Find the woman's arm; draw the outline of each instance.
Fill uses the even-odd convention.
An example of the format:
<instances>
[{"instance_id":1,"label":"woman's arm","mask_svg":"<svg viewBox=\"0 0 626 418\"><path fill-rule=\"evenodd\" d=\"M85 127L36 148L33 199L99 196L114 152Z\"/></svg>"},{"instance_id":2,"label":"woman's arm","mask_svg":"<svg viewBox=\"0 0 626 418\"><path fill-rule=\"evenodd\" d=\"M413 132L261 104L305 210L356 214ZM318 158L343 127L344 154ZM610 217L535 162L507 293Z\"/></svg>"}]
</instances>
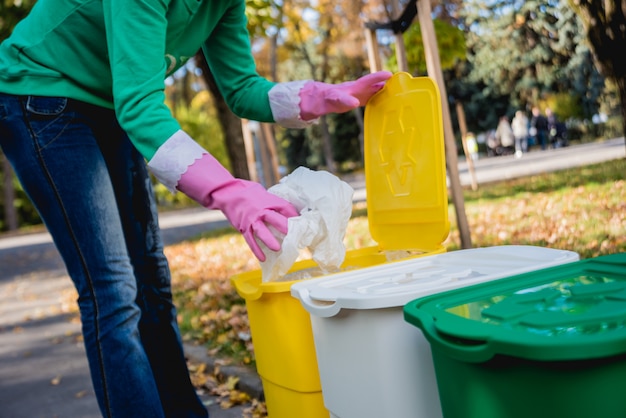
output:
<instances>
[{"instance_id":1,"label":"woman's arm","mask_svg":"<svg viewBox=\"0 0 626 418\"><path fill-rule=\"evenodd\" d=\"M181 128L174 118L165 103L164 82L166 71L165 50L167 26L166 14L168 9L169 0L103 0L106 35L112 77L113 101L119 123L128 134L132 142L149 161L161 145Z\"/></svg>"}]
</instances>

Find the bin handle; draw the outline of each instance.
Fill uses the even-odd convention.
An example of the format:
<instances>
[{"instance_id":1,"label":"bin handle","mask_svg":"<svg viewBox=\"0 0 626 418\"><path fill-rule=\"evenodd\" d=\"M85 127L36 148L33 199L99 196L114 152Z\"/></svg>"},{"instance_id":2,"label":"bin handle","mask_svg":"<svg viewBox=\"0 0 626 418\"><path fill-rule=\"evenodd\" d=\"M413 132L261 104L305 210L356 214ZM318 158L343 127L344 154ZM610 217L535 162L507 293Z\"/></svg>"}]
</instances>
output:
<instances>
[{"instance_id":1,"label":"bin handle","mask_svg":"<svg viewBox=\"0 0 626 418\"><path fill-rule=\"evenodd\" d=\"M495 354L493 345L486 339L475 338L464 338L455 336L441 329L440 324L429 315L418 311L413 313L413 317L408 321L414 324L416 320L423 329L425 337L432 343L451 357L466 362L478 363L487 361L492 358ZM405 311L405 319L408 319L406 313Z\"/></svg>"},{"instance_id":2,"label":"bin handle","mask_svg":"<svg viewBox=\"0 0 626 418\"><path fill-rule=\"evenodd\" d=\"M311 298L309 290L306 288L297 288L291 287L291 295L298 298L306 310L310 313L320 317L332 317L339 313L341 308L336 301L324 301L317 299Z\"/></svg>"},{"instance_id":3,"label":"bin handle","mask_svg":"<svg viewBox=\"0 0 626 418\"><path fill-rule=\"evenodd\" d=\"M437 341L439 345L443 346L447 353L450 354L454 353L453 356L468 362L484 362L492 358L494 354L486 340L465 339L452 336L444 332L437 330L432 337ZM458 356L462 353L461 357Z\"/></svg>"},{"instance_id":4,"label":"bin handle","mask_svg":"<svg viewBox=\"0 0 626 418\"><path fill-rule=\"evenodd\" d=\"M240 281L235 281L235 286L239 294L246 300L257 300L262 296L263 292L260 286L256 286L249 283L245 279Z\"/></svg>"}]
</instances>

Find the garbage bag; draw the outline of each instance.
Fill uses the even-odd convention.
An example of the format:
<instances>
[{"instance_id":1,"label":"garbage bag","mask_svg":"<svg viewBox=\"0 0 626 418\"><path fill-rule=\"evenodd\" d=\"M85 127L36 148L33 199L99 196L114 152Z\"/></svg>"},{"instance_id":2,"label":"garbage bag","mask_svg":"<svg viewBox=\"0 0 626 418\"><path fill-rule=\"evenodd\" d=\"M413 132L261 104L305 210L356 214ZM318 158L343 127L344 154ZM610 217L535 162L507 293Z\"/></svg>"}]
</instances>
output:
<instances>
[{"instance_id":1,"label":"garbage bag","mask_svg":"<svg viewBox=\"0 0 626 418\"><path fill-rule=\"evenodd\" d=\"M277 252L266 250L266 261L261 262L262 282L277 281L285 276L304 250L310 251L312 259L317 263L323 274L338 271L345 258L346 250L343 240L352 211L352 201L354 190L350 185L329 172L311 170L305 167L299 167L290 174L281 179L279 183L269 188L268 191L292 203L301 215L288 219L288 233L284 236L277 231L273 231L282 242L281 250Z\"/></svg>"}]
</instances>

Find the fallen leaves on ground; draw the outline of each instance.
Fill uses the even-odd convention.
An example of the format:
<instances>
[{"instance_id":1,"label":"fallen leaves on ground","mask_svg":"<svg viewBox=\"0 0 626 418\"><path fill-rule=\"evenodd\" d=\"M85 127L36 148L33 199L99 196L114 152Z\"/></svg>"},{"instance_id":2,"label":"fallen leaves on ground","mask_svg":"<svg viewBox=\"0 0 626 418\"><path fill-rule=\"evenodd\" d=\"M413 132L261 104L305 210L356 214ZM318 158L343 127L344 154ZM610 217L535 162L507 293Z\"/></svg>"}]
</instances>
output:
<instances>
[{"instance_id":1,"label":"fallen leaves on ground","mask_svg":"<svg viewBox=\"0 0 626 418\"><path fill-rule=\"evenodd\" d=\"M470 227L473 246L478 247L511 244L535 245L577 251L584 259L626 250L626 182L621 180L601 185L581 186L557 192L523 193L515 196L495 200L479 201L466 205L466 211ZM448 242L455 242L458 238L458 230L453 230Z\"/></svg>"},{"instance_id":2,"label":"fallen leaves on ground","mask_svg":"<svg viewBox=\"0 0 626 418\"><path fill-rule=\"evenodd\" d=\"M211 371L209 371L206 364L202 363L193 363L189 362L188 366L190 373L191 380L197 391L201 394L205 391L209 394L218 398L219 404L222 409L227 409L237 405L244 405L251 402L251 397L246 393L237 389L239 378L235 376L223 376L218 365Z\"/></svg>"},{"instance_id":3,"label":"fallen leaves on ground","mask_svg":"<svg viewBox=\"0 0 626 418\"><path fill-rule=\"evenodd\" d=\"M471 232L473 247L482 247L511 244L532 245L576 251L584 258L626 251L626 181L618 181L565 188L561 190L529 193L520 192L508 197L475 200L466 204L465 208ZM185 339L205 344L210 355L254 367L254 351L245 304L230 282L231 277L242 272L259 269L260 265L248 248L242 236L234 231L216 236L170 246L164 249L171 266L174 295ZM266 417L264 402L249 398L235 389L237 381L231 380L220 381L218 376L207 373L197 364L191 372L196 387L203 387L220 397L222 407L251 402L247 412L251 418ZM376 245L370 235L366 215L350 219L346 232L345 244L348 250ZM459 233L455 223L454 207L450 205L451 232L444 244L449 252L459 248Z\"/></svg>"},{"instance_id":4,"label":"fallen leaves on ground","mask_svg":"<svg viewBox=\"0 0 626 418\"><path fill-rule=\"evenodd\" d=\"M509 244L532 245L576 251L584 258L626 251L626 181L619 180L598 185L580 186L551 192L519 193L509 197L472 201L465 205L474 248ZM260 268L240 235L233 232L224 235L166 247L166 252L172 269L176 300L187 337L208 345L211 355L227 357L235 362L250 363L254 361L254 349L244 302L237 294L229 279L239 273ZM367 216L350 219L346 232L346 248L352 249L375 245L368 230ZM451 232L444 244L450 252L458 248L458 232L451 204L450 208Z\"/></svg>"}]
</instances>

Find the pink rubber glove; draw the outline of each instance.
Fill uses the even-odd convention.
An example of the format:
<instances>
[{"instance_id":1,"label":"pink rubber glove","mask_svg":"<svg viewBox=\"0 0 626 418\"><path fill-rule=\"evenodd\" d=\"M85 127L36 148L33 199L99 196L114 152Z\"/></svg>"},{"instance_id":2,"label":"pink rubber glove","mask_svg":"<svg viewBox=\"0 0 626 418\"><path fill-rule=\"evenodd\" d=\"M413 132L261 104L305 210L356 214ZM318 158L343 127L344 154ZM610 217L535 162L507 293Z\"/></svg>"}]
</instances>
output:
<instances>
[{"instance_id":1,"label":"pink rubber glove","mask_svg":"<svg viewBox=\"0 0 626 418\"><path fill-rule=\"evenodd\" d=\"M232 225L240 231L254 254L261 261L265 261L266 257L256 240L255 236L271 250L276 251L281 249L281 244L267 226L271 226L283 234L287 233L288 218L300 215L296 209L287 201L266 191L260 183L234 178L211 154L204 154L202 158L194 162L182 176L176 188L208 209L218 209L222 211Z\"/></svg>"},{"instance_id":2,"label":"pink rubber glove","mask_svg":"<svg viewBox=\"0 0 626 418\"><path fill-rule=\"evenodd\" d=\"M299 94L300 98L300 115L301 119L307 121L312 120L329 113L343 113L361 106L365 106L370 97L380 90L384 86L384 82L392 76L392 73L385 71L380 71L362 77L354 81L350 81L338 84L331 84L313 81L306 83L301 90Z\"/></svg>"}]
</instances>

